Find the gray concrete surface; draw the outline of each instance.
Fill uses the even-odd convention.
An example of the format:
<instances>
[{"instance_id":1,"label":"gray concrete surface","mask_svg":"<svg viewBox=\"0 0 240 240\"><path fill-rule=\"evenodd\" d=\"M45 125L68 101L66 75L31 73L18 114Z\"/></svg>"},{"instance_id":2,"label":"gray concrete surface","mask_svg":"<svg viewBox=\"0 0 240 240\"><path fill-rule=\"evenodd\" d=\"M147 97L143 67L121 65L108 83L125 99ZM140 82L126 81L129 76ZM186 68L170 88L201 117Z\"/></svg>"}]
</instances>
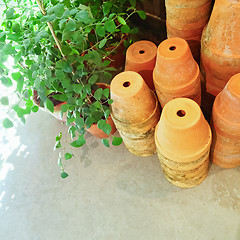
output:
<instances>
[{"instance_id":1,"label":"gray concrete surface","mask_svg":"<svg viewBox=\"0 0 240 240\"><path fill-rule=\"evenodd\" d=\"M145 158L132 155L124 146L107 148L102 145L100 140L87 134L87 143L83 148L73 150L75 158L63 162L69 177L61 180L59 167L57 163L58 153L53 151L55 137L59 131L65 132L67 128L47 113L42 111L29 117L24 127L20 125L16 128L8 131L0 128L0 154L1 158L0 179L0 240L126 240L189 240L201 239L208 240L240 240L240 167L233 169L222 169L213 165L207 178L201 185L191 189L181 189L170 184L165 178L162 172L156 155ZM65 136L64 145L66 151L70 149L67 144L68 140Z\"/></svg>"}]
</instances>

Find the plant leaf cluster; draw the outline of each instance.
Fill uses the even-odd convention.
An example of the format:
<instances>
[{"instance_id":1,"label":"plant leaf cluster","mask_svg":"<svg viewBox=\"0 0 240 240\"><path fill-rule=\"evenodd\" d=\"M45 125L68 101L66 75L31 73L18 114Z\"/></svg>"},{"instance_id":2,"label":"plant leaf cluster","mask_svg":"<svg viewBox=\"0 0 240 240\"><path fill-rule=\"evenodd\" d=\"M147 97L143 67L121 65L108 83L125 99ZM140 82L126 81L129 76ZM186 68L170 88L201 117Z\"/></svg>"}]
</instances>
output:
<instances>
[{"instance_id":1,"label":"plant leaf cluster","mask_svg":"<svg viewBox=\"0 0 240 240\"><path fill-rule=\"evenodd\" d=\"M129 24L130 17L134 14L138 14L144 20L146 16L145 12L136 10L136 0L111 0L107 1L99 0L88 1L84 0L42 0L28 0L3 0L5 5L0 30L0 82L6 87L15 87L15 92L19 98L19 102L10 106L11 110L15 111L18 117L25 123L25 116L33 112L37 112L40 106L47 108L50 112L54 113L54 106L56 102L65 102L61 107L61 114L67 118L68 132L73 140L70 144L74 147L79 147L86 143L84 137L85 131L94 123L110 137L111 127L106 121L110 113L110 106L111 102L108 88L104 89L98 87L97 82L110 82L112 74L115 70L111 65L111 58L122 43L126 46L130 45L125 36L136 33L137 29ZM5 128L13 127L13 121L7 118L2 123ZM122 139L112 136L112 145L121 145ZM3 106L9 104L8 96L2 96L0 102ZM12 71L8 65L9 59L13 59L14 63ZM61 138L56 141L55 149L61 147ZM106 138L102 143L108 147L110 142ZM34 102L34 98L37 93L38 107ZM71 159L68 153L66 159Z\"/></svg>"}]
</instances>

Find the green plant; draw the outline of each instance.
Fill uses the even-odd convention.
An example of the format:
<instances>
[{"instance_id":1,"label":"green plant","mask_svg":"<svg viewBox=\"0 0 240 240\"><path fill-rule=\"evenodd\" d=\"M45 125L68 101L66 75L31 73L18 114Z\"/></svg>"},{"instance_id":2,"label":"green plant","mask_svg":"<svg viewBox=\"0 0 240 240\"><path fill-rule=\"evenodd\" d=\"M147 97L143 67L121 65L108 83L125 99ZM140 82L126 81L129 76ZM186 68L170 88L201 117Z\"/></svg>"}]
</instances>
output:
<instances>
[{"instance_id":1,"label":"green plant","mask_svg":"<svg viewBox=\"0 0 240 240\"><path fill-rule=\"evenodd\" d=\"M15 111L18 117L25 123L25 116L38 110L38 106L33 103L33 95L37 93L40 106L47 108L50 112L54 112L54 99L66 103L61 106L61 114L67 117L66 125L70 127L68 131L72 138L77 136L77 140L70 142L73 147L81 147L85 142L84 135L86 129L95 123L107 134L111 131L106 121L110 113L109 106L111 102L108 89L97 88L96 82L110 82L112 74L116 69L111 66L111 58L122 42L127 47L130 41L125 39L126 34L130 35L137 32L137 28L133 27L128 23L131 16L136 13L143 19L146 17L145 13L136 9L136 0L111 0L107 1L97 0L90 1L82 0L64 0L60 1L54 0L35 1L17 0L4 0L4 9L0 32L0 79L2 84L7 87L14 86L19 99L17 103L10 106L10 110ZM2 122L5 128L13 127L13 121L7 118ZM56 138L55 148L61 148L61 133ZM10 57L14 59L13 71L9 69L7 65ZM10 102L6 95L1 98L1 103L6 105ZM113 145L119 145L121 140L113 137ZM66 177L60 158L59 164L62 170L62 177ZM109 146L108 139L103 140L104 145ZM69 152L64 158L69 159Z\"/></svg>"}]
</instances>

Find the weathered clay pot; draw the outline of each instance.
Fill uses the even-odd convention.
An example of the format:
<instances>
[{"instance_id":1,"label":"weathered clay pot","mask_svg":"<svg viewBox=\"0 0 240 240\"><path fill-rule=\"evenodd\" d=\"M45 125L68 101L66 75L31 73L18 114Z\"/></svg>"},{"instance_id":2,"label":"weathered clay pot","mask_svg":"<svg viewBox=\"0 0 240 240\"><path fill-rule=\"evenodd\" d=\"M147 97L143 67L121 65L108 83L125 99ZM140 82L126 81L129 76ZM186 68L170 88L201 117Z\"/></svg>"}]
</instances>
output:
<instances>
[{"instance_id":1,"label":"weathered clay pot","mask_svg":"<svg viewBox=\"0 0 240 240\"><path fill-rule=\"evenodd\" d=\"M133 44L127 49L126 56L126 60L125 71L134 71L140 74L151 90L154 90L154 87L152 73L155 66L156 61L157 47L153 42L147 41L138 41Z\"/></svg>"},{"instance_id":2,"label":"weathered clay pot","mask_svg":"<svg viewBox=\"0 0 240 240\"><path fill-rule=\"evenodd\" d=\"M177 186L187 188L193 187L199 184L204 180L208 173L209 158L209 154L211 142L211 129L204 117L198 104L191 99L183 98L178 98L167 103L163 109L161 117L155 131L155 140L159 159L161 163L161 166L166 177L171 183Z\"/></svg>"},{"instance_id":3,"label":"weathered clay pot","mask_svg":"<svg viewBox=\"0 0 240 240\"><path fill-rule=\"evenodd\" d=\"M93 135L97 137L102 139L104 138L108 138L109 136L100 129L97 127L97 123L95 123L88 129L85 130L87 131ZM109 117L108 117L106 122L109 124L110 124L111 128L111 133L109 134L114 134L116 131L117 130L113 121L110 115ZM99 88L106 89L106 88L110 89L110 86L104 83L95 83L97 84Z\"/></svg>"},{"instance_id":4,"label":"weathered clay pot","mask_svg":"<svg viewBox=\"0 0 240 240\"><path fill-rule=\"evenodd\" d=\"M164 107L166 103L175 98L184 97L190 98L197 102L201 106L201 88L200 73L198 65L195 60L194 60L189 47L187 43L184 39L178 38L171 38L162 42L158 47L156 65L153 72L153 78L156 91L159 100L162 107Z\"/></svg>"},{"instance_id":5,"label":"weathered clay pot","mask_svg":"<svg viewBox=\"0 0 240 240\"><path fill-rule=\"evenodd\" d=\"M206 75L206 87L207 91L216 96L224 87L229 79L234 75L240 72L240 50L239 46L240 32L240 1L230 0L216 0L214 6L209 22L207 26L204 30L202 35L201 44L201 57L202 65L205 69L201 69Z\"/></svg>"},{"instance_id":6,"label":"weathered clay pot","mask_svg":"<svg viewBox=\"0 0 240 240\"><path fill-rule=\"evenodd\" d=\"M200 0L202 1L190 0L186 1L186 0L181 1L177 0L165 0L166 9L167 29L167 34L168 38L175 37L180 37L188 41L191 50L196 61L199 61L200 57L200 42L202 31L204 27L208 22L211 13L212 5L212 0Z\"/></svg>"},{"instance_id":7,"label":"weathered clay pot","mask_svg":"<svg viewBox=\"0 0 240 240\"><path fill-rule=\"evenodd\" d=\"M129 151L137 155L143 156L147 156L155 153L156 149L154 141L154 135L155 127L159 120L160 112L157 99L155 95L148 87L141 76L137 73L132 71L126 71L119 74L112 80L110 88L111 92L111 98L113 102L111 106L112 110L111 115L114 122L122 138L125 145Z\"/></svg>"},{"instance_id":8,"label":"weathered clay pot","mask_svg":"<svg viewBox=\"0 0 240 240\"><path fill-rule=\"evenodd\" d=\"M211 158L214 163L222 167L227 168L231 168L235 167L240 166L240 73L233 76L229 81L225 87L217 96L215 100L213 105L211 126L213 131L213 143L211 149Z\"/></svg>"}]
</instances>

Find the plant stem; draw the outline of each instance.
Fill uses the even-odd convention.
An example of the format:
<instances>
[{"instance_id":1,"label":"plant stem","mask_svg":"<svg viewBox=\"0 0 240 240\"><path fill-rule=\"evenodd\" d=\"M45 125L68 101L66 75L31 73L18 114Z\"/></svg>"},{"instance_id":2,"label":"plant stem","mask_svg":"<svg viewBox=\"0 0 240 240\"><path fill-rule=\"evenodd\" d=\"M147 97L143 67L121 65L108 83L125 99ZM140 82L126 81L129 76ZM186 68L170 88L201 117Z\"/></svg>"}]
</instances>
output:
<instances>
[{"instance_id":1,"label":"plant stem","mask_svg":"<svg viewBox=\"0 0 240 240\"><path fill-rule=\"evenodd\" d=\"M47 22L48 26L55 41L57 46L58 46L58 48L63 58L66 59L65 55L63 54L61 46L59 42L59 40L58 40L53 28L52 24L49 22ZM46 15L46 13L40 1L41 0L36 0L39 8L44 16Z\"/></svg>"}]
</instances>

